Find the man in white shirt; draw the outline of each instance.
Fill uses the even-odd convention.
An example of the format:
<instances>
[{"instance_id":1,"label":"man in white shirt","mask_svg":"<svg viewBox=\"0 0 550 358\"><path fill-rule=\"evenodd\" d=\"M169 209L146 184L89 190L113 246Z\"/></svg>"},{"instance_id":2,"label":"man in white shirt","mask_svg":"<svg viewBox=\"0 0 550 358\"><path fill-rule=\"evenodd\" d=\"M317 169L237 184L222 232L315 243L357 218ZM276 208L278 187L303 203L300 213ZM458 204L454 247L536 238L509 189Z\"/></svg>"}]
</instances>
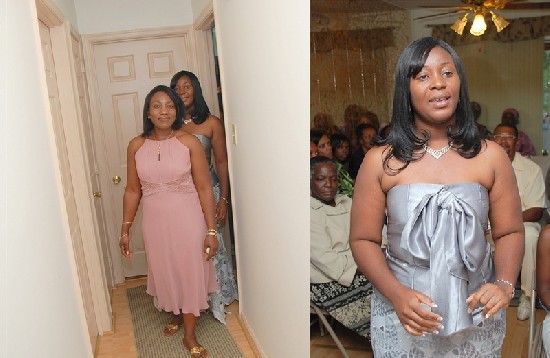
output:
<instances>
[{"instance_id":1,"label":"man in white shirt","mask_svg":"<svg viewBox=\"0 0 550 358\"><path fill-rule=\"evenodd\" d=\"M507 153L511 161L516 177L522 208L525 233L525 250L521 272L521 288L522 292L517 312L517 318L520 320L525 320L529 318L531 310L530 298L533 286L533 274L535 265L536 245L541 227L539 222L542 217L545 206L545 184L540 166L528 158L521 155L517 155L515 150L518 135L518 131L515 126L507 124L500 124L495 128L493 137L495 142L499 144Z\"/></svg>"}]
</instances>

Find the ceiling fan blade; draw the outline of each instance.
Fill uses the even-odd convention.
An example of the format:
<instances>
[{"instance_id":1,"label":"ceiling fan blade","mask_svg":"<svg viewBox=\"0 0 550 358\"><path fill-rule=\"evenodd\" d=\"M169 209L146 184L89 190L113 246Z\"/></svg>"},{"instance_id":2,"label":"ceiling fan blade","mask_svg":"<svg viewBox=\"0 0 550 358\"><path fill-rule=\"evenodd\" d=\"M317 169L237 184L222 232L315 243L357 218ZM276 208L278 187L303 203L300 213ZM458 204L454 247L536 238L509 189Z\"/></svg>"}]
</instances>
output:
<instances>
[{"instance_id":1,"label":"ceiling fan blade","mask_svg":"<svg viewBox=\"0 0 550 358\"><path fill-rule=\"evenodd\" d=\"M431 18L453 14L460 13L464 11L464 9L460 8L459 9L447 12L434 14L419 17L412 19L415 20L420 20L424 19Z\"/></svg>"},{"instance_id":2,"label":"ceiling fan blade","mask_svg":"<svg viewBox=\"0 0 550 358\"><path fill-rule=\"evenodd\" d=\"M421 5L417 7L419 8L426 9L450 9L454 8L457 9L461 9L464 7L460 6L452 6L434 5Z\"/></svg>"}]
</instances>

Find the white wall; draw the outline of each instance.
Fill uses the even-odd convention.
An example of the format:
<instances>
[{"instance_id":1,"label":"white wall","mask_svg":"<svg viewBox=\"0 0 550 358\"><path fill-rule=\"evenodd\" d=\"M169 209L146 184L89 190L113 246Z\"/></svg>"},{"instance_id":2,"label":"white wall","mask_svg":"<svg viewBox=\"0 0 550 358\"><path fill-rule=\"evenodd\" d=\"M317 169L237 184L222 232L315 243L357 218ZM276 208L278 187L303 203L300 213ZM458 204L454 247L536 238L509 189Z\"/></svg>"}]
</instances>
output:
<instances>
[{"instance_id":1,"label":"white wall","mask_svg":"<svg viewBox=\"0 0 550 358\"><path fill-rule=\"evenodd\" d=\"M309 121L309 0L256 1L242 0L215 0L214 5L224 100L225 118L229 139L233 123L237 126L238 145L228 143L231 168L232 196L235 208L237 248L241 298L240 305L243 316L266 357L309 357L309 351L309 159L307 155L307 142Z\"/></svg>"},{"instance_id":2,"label":"white wall","mask_svg":"<svg viewBox=\"0 0 550 358\"><path fill-rule=\"evenodd\" d=\"M47 95L34 0L10 0L9 6L3 6L2 34L18 34L4 37L6 42L2 56L2 84L4 93L0 97L2 102L0 167L2 184L0 204L3 249L1 261L4 267L2 290L2 329L7 329L2 335L3 342L1 356L13 358L42 357L92 357L91 350L77 280L70 241L67 231L67 217L64 207L53 139L53 132L47 101Z\"/></svg>"},{"instance_id":3,"label":"white wall","mask_svg":"<svg viewBox=\"0 0 550 358\"><path fill-rule=\"evenodd\" d=\"M121 31L138 29L153 28L188 25L193 23L193 13L191 5L191 0L137 0L74 0L78 19L78 29L81 34L88 34Z\"/></svg>"},{"instance_id":4,"label":"white wall","mask_svg":"<svg viewBox=\"0 0 550 358\"><path fill-rule=\"evenodd\" d=\"M194 19L201 15L202 12L211 2L212 4L212 0L191 0L191 5L194 17Z\"/></svg>"},{"instance_id":5,"label":"white wall","mask_svg":"<svg viewBox=\"0 0 550 358\"><path fill-rule=\"evenodd\" d=\"M78 29L77 16L74 0L49 0L54 3L57 8L63 13L64 18L65 18L72 24L75 29Z\"/></svg>"}]
</instances>

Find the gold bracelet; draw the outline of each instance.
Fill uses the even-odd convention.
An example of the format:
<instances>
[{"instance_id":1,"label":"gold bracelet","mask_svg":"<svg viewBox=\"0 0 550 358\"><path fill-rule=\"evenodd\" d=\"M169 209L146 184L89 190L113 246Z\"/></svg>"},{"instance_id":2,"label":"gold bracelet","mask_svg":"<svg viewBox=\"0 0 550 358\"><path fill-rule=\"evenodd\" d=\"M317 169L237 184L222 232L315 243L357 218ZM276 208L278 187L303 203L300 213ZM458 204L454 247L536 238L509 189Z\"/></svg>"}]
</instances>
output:
<instances>
[{"instance_id":1,"label":"gold bracelet","mask_svg":"<svg viewBox=\"0 0 550 358\"><path fill-rule=\"evenodd\" d=\"M222 200L226 202L226 204L229 204L229 202L227 198L225 197L221 197L220 195L220 200Z\"/></svg>"},{"instance_id":2,"label":"gold bracelet","mask_svg":"<svg viewBox=\"0 0 550 358\"><path fill-rule=\"evenodd\" d=\"M124 237L130 235L127 233L123 233L125 234L121 234L123 235L119 237L119 240L123 238Z\"/></svg>"},{"instance_id":3,"label":"gold bracelet","mask_svg":"<svg viewBox=\"0 0 550 358\"><path fill-rule=\"evenodd\" d=\"M209 231L205 234L208 236L216 236L216 232L213 232Z\"/></svg>"},{"instance_id":4,"label":"gold bracelet","mask_svg":"<svg viewBox=\"0 0 550 358\"><path fill-rule=\"evenodd\" d=\"M134 222L132 221L125 221L127 222L123 222L122 225L128 224L132 224Z\"/></svg>"}]
</instances>

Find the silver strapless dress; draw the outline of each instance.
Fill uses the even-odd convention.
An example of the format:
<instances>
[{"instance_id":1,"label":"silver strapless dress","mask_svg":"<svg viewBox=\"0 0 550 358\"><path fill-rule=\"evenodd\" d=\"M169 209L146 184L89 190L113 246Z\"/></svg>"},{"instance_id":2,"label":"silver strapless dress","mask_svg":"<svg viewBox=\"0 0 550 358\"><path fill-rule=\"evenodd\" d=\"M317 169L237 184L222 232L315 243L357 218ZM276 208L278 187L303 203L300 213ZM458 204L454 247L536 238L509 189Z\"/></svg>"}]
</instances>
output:
<instances>
[{"instance_id":1,"label":"silver strapless dress","mask_svg":"<svg viewBox=\"0 0 550 358\"><path fill-rule=\"evenodd\" d=\"M468 314L466 298L484 283L494 281L494 269L490 246L484 237L488 224L488 190L478 183L426 184L397 185L387 193L388 237L388 246L385 253L388 264L395 277L403 284L429 296L439 306L432 310L442 316L444 328L437 334L428 334L422 337L411 336L403 328L391 304L377 290L373 297L371 330L373 351L377 357L499 357L506 328L504 310L487 319L481 318L481 309Z\"/></svg>"}]
</instances>

